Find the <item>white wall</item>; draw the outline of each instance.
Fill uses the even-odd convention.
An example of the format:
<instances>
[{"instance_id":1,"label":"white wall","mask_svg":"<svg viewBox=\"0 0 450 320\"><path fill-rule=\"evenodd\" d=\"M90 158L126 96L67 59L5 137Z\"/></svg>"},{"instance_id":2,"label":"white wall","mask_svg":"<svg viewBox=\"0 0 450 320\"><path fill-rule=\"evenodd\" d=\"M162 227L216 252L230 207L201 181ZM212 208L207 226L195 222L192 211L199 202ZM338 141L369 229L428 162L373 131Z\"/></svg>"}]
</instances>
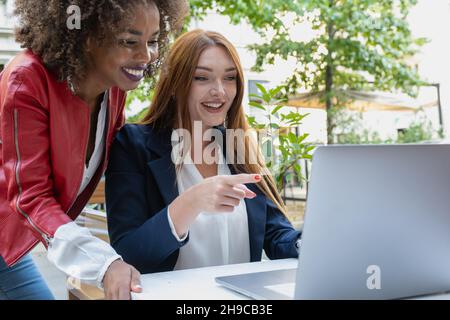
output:
<instances>
[{"instance_id":1,"label":"white wall","mask_svg":"<svg viewBox=\"0 0 450 320\"><path fill-rule=\"evenodd\" d=\"M431 42L425 45L417 57L419 64L419 72L429 81L441 84L441 99L443 114L444 126L446 130L447 136L450 136L450 31L450 1L446 0L419 0L417 5L411 12L409 19L410 25L414 35L417 37L423 37L430 38Z\"/></svg>"},{"instance_id":2,"label":"white wall","mask_svg":"<svg viewBox=\"0 0 450 320\"><path fill-rule=\"evenodd\" d=\"M21 50L20 46L15 42L13 33L14 19L12 18L13 8L13 0L8 0L6 7L0 4L0 64L4 64L8 62L11 58Z\"/></svg>"}]
</instances>

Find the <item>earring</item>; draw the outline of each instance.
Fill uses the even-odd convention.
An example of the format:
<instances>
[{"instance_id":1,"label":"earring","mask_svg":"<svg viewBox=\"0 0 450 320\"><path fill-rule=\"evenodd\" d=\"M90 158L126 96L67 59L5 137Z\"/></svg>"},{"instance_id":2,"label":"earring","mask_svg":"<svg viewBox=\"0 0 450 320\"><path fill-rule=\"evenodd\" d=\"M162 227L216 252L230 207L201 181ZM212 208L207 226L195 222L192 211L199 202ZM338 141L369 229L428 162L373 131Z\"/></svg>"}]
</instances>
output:
<instances>
[{"instance_id":1,"label":"earring","mask_svg":"<svg viewBox=\"0 0 450 320\"><path fill-rule=\"evenodd\" d=\"M69 75L66 80L68 85L69 89L73 95L76 95L76 91L74 83L73 83L71 75Z\"/></svg>"}]
</instances>

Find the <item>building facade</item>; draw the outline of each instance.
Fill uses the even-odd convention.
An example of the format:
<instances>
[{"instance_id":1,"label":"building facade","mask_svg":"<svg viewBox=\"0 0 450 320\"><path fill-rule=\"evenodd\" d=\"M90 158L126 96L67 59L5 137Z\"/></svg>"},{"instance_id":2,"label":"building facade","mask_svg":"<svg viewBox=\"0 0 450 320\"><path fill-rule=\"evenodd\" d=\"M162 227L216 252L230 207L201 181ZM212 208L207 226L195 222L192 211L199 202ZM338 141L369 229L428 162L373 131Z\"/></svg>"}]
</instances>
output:
<instances>
[{"instance_id":1,"label":"building facade","mask_svg":"<svg viewBox=\"0 0 450 320\"><path fill-rule=\"evenodd\" d=\"M0 70L2 70L5 65L21 50L20 46L15 42L14 37L14 19L12 18L12 14L13 10L12 6L13 0L7 0L6 3L0 2Z\"/></svg>"}]
</instances>

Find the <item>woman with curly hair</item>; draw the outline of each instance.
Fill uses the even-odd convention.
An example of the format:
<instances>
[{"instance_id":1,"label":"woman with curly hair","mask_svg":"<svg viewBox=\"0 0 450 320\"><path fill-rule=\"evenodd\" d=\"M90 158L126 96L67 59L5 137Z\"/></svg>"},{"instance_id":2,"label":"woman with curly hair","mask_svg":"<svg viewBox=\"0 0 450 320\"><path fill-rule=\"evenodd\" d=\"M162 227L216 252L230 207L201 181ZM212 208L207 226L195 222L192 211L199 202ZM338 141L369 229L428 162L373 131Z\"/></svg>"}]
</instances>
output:
<instances>
[{"instance_id":1,"label":"woman with curly hair","mask_svg":"<svg viewBox=\"0 0 450 320\"><path fill-rule=\"evenodd\" d=\"M140 292L139 272L124 262L111 246L93 236L85 229L78 226L72 221L78 216L92 194L106 167L113 138L124 122L125 91L136 88L144 76L151 77L159 66L168 42L169 33L179 28L187 11L186 0L16 0L16 11L20 24L16 31L16 38L25 50L16 56L0 75L0 299L52 299L53 297L27 253L40 241L48 248L48 259L67 274L104 287L107 299L130 299L130 291ZM78 23L70 24L72 18Z\"/></svg>"}]
</instances>

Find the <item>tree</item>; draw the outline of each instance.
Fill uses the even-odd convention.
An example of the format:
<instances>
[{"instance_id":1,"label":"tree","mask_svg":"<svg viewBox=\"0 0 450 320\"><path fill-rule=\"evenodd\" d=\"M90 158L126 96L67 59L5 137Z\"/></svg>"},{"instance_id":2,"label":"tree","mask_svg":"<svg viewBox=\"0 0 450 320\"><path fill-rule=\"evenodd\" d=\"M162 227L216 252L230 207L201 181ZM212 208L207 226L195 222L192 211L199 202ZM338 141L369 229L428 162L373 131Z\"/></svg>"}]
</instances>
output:
<instances>
[{"instance_id":1,"label":"tree","mask_svg":"<svg viewBox=\"0 0 450 320\"><path fill-rule=\"evenodd\" d=\"M329 143L333 142L333 132L336 126L334 119L348 100L344 90L368 90L401 91L414 97L417 87L424 84L412 66L408 65L408 61L427 40L423 38L413 39L406 17L411 8L418 0L234 0L191 0L191 18L202 19L211 10L230 17L230 21L235 24L246 20L265 42L249 46L256 52L257 57L254 70L259 71L267 64L274 64L276 58L280 57L284 59L293 58L297 61L297 65L291 77L286 80L285 96L295 95L300 88L320 96L321 101L325 103L327 111L327 134ZM308 40L298 40L299 35L291 33L294 27L307 22L315 33L314 37Z\"/></svg>"}]
</instances>

